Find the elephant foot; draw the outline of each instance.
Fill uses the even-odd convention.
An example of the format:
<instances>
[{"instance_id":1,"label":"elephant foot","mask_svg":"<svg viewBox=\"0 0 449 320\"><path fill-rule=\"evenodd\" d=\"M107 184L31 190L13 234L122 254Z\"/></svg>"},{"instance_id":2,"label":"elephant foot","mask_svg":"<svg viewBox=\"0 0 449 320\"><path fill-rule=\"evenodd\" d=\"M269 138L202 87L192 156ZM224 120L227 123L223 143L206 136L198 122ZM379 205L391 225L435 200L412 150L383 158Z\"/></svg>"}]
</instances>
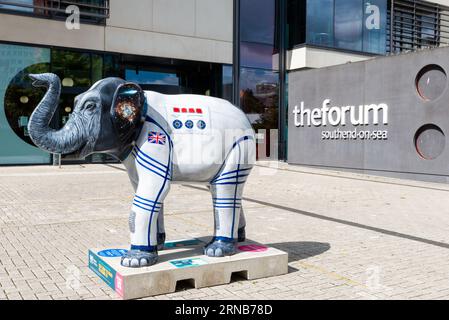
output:
<instances>
[{"instance_id":1,"label":"elephant foot","mask_svg":"<svg viewBox=\"0 0 449 320\"><path fill-rule=\"evenodd\" d=\"M157 248L158 250L162 250L164 249L164 245L166 238L166 234L164 233L158 233L157 236Z\"/></svg>"},{"instance_id":2,"label":"elephant foot","mask_svg":"<svg viewBox=\"0 0 449 320\"><path fill-rule=\"evenodd\" d=\"M149 266L153 265L157 262L158 258L158 254L157 251L151 252L144 251L138 250L129 250L126 254L122 256L121 261L121 265L127 267L136 268Z\"/></svg>"},{"instance_id":3,"label":"elephant foot","mask_svg":"<svg viewBox=\"0 0 449 320\"><path fill-rule=\"evenodd\" d=\"M215 238L209 244L205 246L204 250L204 254L210 257L221 257L228 256L232 255L236 253L236 241L234 240L229 239L224 240Z\"/></svg>"},{"instance_id":4,"label":"elephant foot","mask_svg":"<svg viewBox=\"0 0 449 320\"><path fill-rule=\"evenodd\" d=\"M244 242L246 239L246 234L245 227L242 227L238 229L238 242Z\"/></svg>"}]
</instances>

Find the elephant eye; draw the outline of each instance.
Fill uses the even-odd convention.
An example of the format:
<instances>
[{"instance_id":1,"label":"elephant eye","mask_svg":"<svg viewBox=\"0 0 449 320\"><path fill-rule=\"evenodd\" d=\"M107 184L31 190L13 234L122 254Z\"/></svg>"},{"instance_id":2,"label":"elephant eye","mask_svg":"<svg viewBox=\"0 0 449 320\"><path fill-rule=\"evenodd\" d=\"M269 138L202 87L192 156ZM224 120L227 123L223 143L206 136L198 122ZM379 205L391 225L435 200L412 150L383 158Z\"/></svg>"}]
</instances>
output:
<instances>
[{"instance_id":1,"label":"elephant eye","mask_svg":"<svg viewBox=\"0 0 449 320\"><path fill-rule=\"evenodd\" d=\"M96 104L92 102L88 102L87 104L86 102L85 109L88 110L93 110L96 106Z\"/></svg>"}]
</instances>

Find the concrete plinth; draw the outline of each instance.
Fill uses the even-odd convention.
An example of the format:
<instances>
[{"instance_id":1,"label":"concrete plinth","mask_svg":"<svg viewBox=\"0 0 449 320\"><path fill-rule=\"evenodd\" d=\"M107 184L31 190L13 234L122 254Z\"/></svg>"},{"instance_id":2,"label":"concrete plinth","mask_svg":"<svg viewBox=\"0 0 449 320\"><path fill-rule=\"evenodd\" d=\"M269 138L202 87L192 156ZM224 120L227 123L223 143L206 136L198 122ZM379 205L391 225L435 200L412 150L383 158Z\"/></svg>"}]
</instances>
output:
<instances>
[{"instance_id":1,"label":"concrete plinth","mask_svg":"<svg viewBox=\"0 0 449 320\"><path fill-rule=\"evenodd\" d=\"M122 255L126 250L127 246L120 246L113 249L102 248L89 250L89 268L93 271L124 299L132 299L146 297L175 292L177 285L180 281L186 282L196 288L208 287L230 283L232 274L236 273L249 280L286 274L288 270L288 253L250 241L238 244L238 253L230 257L214 258L207 257L203 253L203 248L207 240L202 238L169 242L165 244L166 249L159 252L159 262L153 266L141 268L127 268L120 265Z\"/></svg>"}]
</instances>

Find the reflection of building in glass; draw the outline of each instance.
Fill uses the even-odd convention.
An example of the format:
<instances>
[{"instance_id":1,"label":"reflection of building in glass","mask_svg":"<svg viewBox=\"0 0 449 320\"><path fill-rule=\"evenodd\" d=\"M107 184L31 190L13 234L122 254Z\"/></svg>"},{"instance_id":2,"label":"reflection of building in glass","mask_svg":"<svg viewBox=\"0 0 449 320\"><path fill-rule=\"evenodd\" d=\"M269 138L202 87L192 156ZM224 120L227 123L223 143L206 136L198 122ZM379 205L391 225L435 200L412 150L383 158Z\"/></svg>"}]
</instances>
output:
<instances>
[{"instance_id":1,"label":"reflection of building in glass","mask_svg":"<svg viewBox=\"0 0 449 320\"><path fill-rule=\"evenodd\" d=\"M269 108L275 108L277 107L277 103L278 84L276 83L261 83L256 85L256 90L254 94L254 97L258 99L264 106L264 112L267 112L268 107Z\"/></svg>"},{"instance_id":2,"label":"reflection of building in glass","mask_svg":"<svg viewBox=\"0 0 449 320\"><path fill-rule=\"evenodd\" d=\"M277 89L277 84L275 83L261 83L256 85L256 96L258 97L262 97L271 96L276 93Z\"/></svg>"}]
</instances>

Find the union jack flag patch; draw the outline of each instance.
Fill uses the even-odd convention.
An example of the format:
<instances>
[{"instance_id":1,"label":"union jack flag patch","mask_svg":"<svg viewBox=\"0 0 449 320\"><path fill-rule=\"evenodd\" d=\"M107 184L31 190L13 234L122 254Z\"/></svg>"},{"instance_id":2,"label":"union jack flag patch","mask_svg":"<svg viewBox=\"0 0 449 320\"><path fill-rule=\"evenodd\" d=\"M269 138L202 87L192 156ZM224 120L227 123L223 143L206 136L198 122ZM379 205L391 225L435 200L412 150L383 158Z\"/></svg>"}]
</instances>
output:
<instances>
[{"instance_id":1,"label":"union jack flag patch","mask_svg":"<svg viewBox=\"0 0 449 320\"><path fill-rule=\"evenodd\" d=\"M158 132L150 131L148 134L148 142L156 144L165 145L166 143L166 135Z\"/></svg>"}]
</instances>

